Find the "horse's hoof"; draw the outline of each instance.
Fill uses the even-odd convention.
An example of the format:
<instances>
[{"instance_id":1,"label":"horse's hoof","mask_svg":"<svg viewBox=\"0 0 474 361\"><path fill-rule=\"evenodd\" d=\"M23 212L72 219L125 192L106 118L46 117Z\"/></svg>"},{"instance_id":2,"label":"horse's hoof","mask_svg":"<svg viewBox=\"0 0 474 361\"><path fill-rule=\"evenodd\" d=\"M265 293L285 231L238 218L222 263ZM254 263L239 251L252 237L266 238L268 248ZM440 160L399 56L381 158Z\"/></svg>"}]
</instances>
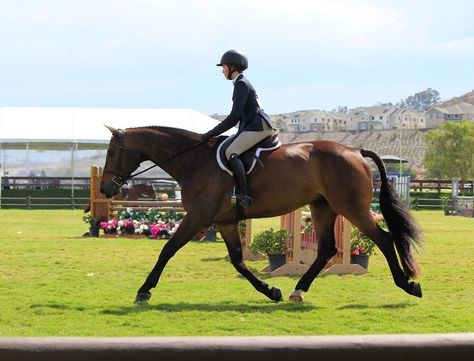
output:
<instances>
[{"instance_id":1,"label":"horse's hoof","mask_svg":"<svg viewBox=\"0 0 474 361\"><path fill-rule=\"evenodd\" d=\"M411 282L410 285L410 294L417 297L422 298L422 291L421 286L419 283L415 282Z\"/></svg>"},{"instance_id":2,"label":"horse's hoof","mask_svg":"<svg viewBox=\"0 0 474 361\"><path fill-rule=\"evenodd\" d=\"M272 292L271 297L271 299L277 302L279 302L283 300L283 296L280 288L274 287L272 287L271 292Z\"/></svg>"},{"instance_id":3,"label":"horse's hoof","mask_svg":"<svg viewBox=\"0 0 474 361\"><path fill-rule=\"evenodd\" d=\"M289 299L290 302L298 303L302 303L304 299L301 292L303 291L295 290L290 294Z\"/></svg>"},{"instance_id":4,"label":"horse's hoof","mask_svg":"<svg viewBox=\"0 0 474 361\"><path fill-rule=\"evenodd\" d=\"M136 304L146 303L151 297L151 293L149 292L138 292L134 302Z\"/></svg>"}]
</instances>

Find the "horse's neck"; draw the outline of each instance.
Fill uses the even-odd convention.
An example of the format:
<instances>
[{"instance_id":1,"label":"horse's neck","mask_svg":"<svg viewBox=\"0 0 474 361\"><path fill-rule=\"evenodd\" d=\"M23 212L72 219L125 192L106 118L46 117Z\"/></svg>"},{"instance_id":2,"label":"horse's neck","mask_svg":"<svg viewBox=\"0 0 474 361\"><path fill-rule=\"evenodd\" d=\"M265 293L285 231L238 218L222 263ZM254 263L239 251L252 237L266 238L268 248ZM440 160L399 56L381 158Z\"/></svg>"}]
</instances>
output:
<instances>
[{"instance_id":1,"label":"horse's neck","mask_svg":"<svg viewBox=\"0 0 474 361\"><path fill-rule=\"evenodd\" d=\"M189 163L193 158L191 152L184 152L193 146L197 141L178 133L173 134L172 130L162 131L158 129L142 128L129 130L131 138L133 142L133 147L147 158L143 160L149 160L156 164L179 182L183 177L181 170L186 169Z\"/></svg>"}]
</instances>

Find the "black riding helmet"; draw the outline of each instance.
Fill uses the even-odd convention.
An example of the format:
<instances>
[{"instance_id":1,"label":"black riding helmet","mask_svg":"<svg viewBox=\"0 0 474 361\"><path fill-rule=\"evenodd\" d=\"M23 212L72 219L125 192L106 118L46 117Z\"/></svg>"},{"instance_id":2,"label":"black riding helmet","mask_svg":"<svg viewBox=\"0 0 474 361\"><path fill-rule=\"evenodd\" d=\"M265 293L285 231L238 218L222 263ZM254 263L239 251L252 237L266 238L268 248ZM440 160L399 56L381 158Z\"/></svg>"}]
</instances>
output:
<instances>
[{"instance_id":1,"label":"black riding helmet","mask_svg":"<svg viewBox=\"0 0 474 361\"><path fill-rule=\"evenodd\" d=\"M245 71L248 67L248 60L245 54L237 50L227 50L221 57L220 63L216 64L217 66L221 66L225 64L229 66L229 72L228 79L231 79L231 75L232 75L234 71Z\"/></svg>"}]
</instances>

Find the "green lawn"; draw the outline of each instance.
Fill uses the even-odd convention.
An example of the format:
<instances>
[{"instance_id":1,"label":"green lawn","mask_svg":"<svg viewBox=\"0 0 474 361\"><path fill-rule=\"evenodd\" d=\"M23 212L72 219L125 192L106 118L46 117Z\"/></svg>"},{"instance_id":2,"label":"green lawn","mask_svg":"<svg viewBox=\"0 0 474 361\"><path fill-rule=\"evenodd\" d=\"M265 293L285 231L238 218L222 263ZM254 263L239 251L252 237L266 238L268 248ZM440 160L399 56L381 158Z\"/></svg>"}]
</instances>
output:
<instances>
[{"instance_id":1,"label":"green lawn","mask_svg":"<svg viewBox=\"0 0 474 361\"><path fill-rule=\"evenodd\" d=\"M304 335L474 332L474 219L443 216L441 211L422 211L414 213L425 233L425 246L418 258L422 268L421 282L424 293L424 299L412 298L393 284L388 268L380 254L370 258L370 272L362 276L330 276L317 279L307 294L304 304L274 303L255 291L247 281L238 275L226 258L226 251L223 242L191 242L170 261L149 304L138 306L133 304L135 293L154 264L164 242L146 239L82 238L82 234L87 230L80 211L40 211L0 210L2 222L0 236L0 336L7 336L128 336L281 335ZM271 284L282 288L286 300L299 277L270 277L258 271L266 265L266 260L248 262L249 267ZM278 226L278 219L254 221L254 233L268 226Z\"/></svg>"}]
</instances>

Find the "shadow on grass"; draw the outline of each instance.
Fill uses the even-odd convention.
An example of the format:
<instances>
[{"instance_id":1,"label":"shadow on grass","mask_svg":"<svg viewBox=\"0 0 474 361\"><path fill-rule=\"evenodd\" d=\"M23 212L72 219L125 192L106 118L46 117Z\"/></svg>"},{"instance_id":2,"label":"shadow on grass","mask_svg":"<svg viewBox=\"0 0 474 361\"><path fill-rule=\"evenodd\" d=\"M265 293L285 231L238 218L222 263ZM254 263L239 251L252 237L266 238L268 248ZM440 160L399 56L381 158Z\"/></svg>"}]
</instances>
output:
<instances>
[{"instance_id":1,"label":"shadow on grass","mask_svg":"<svg viewBox=\"0 0 474 361\"><path fill-rule=\"evenodd\" d=\"M249 304L221 303L212 304L194 303L183 303L174 304L166 303L156 305L142 304L138 305L107 309L101 311L102 314L119 316L137 313L155 311L176 313L181 312L195 311L204 312L229 312L252 313L256 312L263 313L271 313L277 311L286 311L309 312L319 308L314 305L304 304L283 303Z\"/></svg>"},{"instance_id":2,"label":"shadow on grass","mask_svg":"<svg viewBox=\"0 0 474 361\"><path fill-rule=\"evenodd\" d=\"M350 309L358 310L362 310L371 308L374 309L403 309L411 307L415 305L415 304L407 302L400 302L402 303L390 304L386 304L374 306L369 306L365 304L351 304L347 305L337 308L337 310L352 310Z\"/></svg>"},{"instance_id":3,"label":"shadow on grass","mask_svg":"<svg viewBox=\"0 0 474 361\"><path fill-rule=\"evenodd\" d=\"M32 309L49 309L62 311L63 310L85 311L87 309L86 308L82 306L76 307L72 307L67 305L55 303L47 303L45 304L34 304L30 305L31 310Z\"/></svg>"}]
</instances>

